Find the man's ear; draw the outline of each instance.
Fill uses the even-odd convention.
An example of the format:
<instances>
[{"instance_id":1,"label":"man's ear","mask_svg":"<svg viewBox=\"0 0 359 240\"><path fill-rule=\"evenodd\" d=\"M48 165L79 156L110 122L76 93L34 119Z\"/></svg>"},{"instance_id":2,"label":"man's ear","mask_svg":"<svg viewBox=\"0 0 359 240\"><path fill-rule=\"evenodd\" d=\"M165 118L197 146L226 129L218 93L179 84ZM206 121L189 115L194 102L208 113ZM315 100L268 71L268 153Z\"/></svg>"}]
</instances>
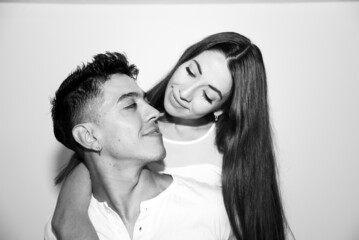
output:
<instances>
[{"instance_id":1,"label":"man's ear","mask_svg":"<svg viewBox=\"0 0 359 240\"><path fill-rule=\"evenodd\" d=\"M74 127L73 126L72 134L76 142L78 143L86 149L97 151L101 151L102 148L96 136L95 137L93 126L89 123L85 123L83 124L79 124Z\"/></svg>"}]
</instances>

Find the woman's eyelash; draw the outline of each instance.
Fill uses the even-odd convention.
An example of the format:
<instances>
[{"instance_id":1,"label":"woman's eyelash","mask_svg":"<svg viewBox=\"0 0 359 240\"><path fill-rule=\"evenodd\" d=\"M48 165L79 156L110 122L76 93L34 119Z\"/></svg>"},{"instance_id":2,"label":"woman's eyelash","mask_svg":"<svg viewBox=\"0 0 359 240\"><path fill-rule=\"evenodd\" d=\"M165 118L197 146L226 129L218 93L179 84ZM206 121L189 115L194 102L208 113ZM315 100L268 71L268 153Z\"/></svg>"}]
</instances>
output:
<instances>
[{"instance_id":1,"label":"woman's eyelash","mask_svg":"<svg viewBox=\"0 0 359 240\"><path fill-rule=\"evenodd\" d=\"M213 100L208 97L204 90L203 89L203 94L202 94L204 99L210 103L211 105L213 101Z\"/></svg>"},{"instance_id":2,"label":"woman's eyelash","mask_svg":"<svg viewBox=\"0 0 359 240\"><path fill-rule=\"evenodd\" d=\"M195 77L195 74L191 71L189 67L186 67L186 70L188 74L192 77Z\"/></svg>"}]
</instances>

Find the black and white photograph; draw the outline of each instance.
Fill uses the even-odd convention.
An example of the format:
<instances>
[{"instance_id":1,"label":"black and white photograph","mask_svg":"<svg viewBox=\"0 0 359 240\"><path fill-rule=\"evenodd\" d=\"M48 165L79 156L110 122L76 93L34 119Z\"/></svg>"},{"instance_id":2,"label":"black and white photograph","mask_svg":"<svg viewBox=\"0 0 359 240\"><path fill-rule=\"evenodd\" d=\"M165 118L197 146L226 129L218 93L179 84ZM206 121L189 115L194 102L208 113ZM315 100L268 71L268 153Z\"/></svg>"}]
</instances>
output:
<instances>
[{"instance_id":1,"label":"black and white photograph","mask_svg":"<svg viewBox=\"0 0 359 240\"><path fill-rule=\"evenodd\" d=\"M110 240L114 239L133 240L359 240L359 37L359 2L334 0L225 0L221 1L211 0L0 0L0 143L2 155L0 165L0 240L40 239L49 240Z\"/></svg>"}]
</instances>

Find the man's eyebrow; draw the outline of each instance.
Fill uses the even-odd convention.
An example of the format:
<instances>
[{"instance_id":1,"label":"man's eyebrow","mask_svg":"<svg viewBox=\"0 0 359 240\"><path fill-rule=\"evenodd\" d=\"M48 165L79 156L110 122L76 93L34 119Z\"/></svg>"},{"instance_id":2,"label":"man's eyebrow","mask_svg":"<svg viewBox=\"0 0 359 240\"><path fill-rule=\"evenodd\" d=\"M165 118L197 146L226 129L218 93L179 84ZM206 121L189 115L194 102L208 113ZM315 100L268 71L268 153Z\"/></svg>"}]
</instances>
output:
<instances>
[{"instance_id":1,"label":"man's eyebrow","mask_svg":"<svg viewBox=\"0 0 359 240\"><path fill-rule=\"evenodd\" d=\"M127 93L126 93L122 95L118 98L117 102L123 101L124 99L131 98L143 98L144 94L144 92L129 92Z\"/></svg>"},{"instance_id":2,"label":"man's eyebrow","mask_svg":"<svg viewBox=\"0 0 359 240\"><path fill-rule=\"evenodd\" d=\"M221 91L212 85L209 84L208 87L215 91L216 93L217 91L218 96L219 94L220 99L224 99L223 98Z\"/></svg>"},{"instance_id":3,"label":"man's eyebrow","mask_svg":"<svg viewBox=\"0 0 359 240\"><path fill-rule=\"evenodd\" d=\"M197 66L199 73L202 75L201 67L199 63L194 59L193 60Z\"/></svg>"}]
</instances>

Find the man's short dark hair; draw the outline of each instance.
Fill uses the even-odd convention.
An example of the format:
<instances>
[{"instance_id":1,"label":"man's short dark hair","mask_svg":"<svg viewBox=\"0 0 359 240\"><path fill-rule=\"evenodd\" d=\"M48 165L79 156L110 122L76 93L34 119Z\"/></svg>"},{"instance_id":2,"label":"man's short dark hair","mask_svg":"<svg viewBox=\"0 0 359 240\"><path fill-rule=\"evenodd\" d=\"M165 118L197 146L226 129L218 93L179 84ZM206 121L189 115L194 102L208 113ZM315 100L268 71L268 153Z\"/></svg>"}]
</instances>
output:
<instances>
[{"instance_id":1,"label":"man's short dark hair","mask_svg":"<svg viewBox=\"0 0 359 240\"><path fill-rule=\"evenodd\" d=\"M135 65L130 65L125 55L115 52L107 52L104 54L99 54L93 57L93 61L80 66L65 79L56 92L55 97L51 100L52 108L52 115L54 134L57 140L72 150L76 151L80 145L74 140L72 133L73 127L87 120L96 118L96 112L93 116L87 111L89 104L102 93L102 85L114 74L123 74L135 79L137 78L138 70Z\"/></svg>"}]
</instances>

